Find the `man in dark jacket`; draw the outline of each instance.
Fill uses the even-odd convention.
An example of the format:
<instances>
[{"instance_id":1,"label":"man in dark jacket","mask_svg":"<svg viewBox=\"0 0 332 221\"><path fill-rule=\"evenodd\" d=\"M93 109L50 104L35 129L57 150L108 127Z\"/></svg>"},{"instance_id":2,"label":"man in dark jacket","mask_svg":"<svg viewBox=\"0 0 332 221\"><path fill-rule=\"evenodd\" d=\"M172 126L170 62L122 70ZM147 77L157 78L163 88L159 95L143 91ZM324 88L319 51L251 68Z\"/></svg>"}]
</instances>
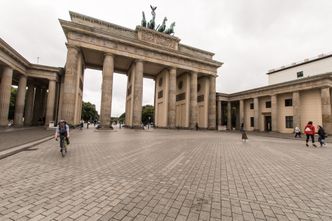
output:
<instances>
[{"instance_id":1,"label":"man in dark jacket","mask_svg":"<svg viewBox=\"0 0 332 221\"><path fill-rule=\"evenodd\" d=\"M316 147L317 147L314 142L315 128L312 121L309 121L307 125L306 125L304 129L304 133L306 134L306 144L307 148L309 146L308 144L309 138L311 138L313 146Z\"/></svg>"},{"instance_id":2,"label":"man in dark jacket","mask_svg":"<svg viewBox=\"0 0 332 221\"><path fill-rule=\"evenodd\" d=\"M317 132L319 136L318 140L320 144L321 148L324 144L325 146L325 141L326 135L325 131L322 126L318 126L318 132Z\"/></svg>"}]
</instances>

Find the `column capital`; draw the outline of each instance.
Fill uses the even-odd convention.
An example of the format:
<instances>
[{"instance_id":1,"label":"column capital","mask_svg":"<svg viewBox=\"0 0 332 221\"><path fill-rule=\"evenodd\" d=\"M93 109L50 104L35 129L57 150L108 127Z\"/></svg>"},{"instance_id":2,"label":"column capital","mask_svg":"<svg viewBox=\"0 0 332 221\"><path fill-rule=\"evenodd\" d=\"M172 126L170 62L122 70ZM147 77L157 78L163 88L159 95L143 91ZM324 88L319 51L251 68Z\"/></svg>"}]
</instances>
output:
<instances>
[{"instance_id":1,"label":"column capital","mask_svg":"<svg viewBox=\"0 0 332 221\"><path fill-rule=\"evenodd\" d=\"M70 43L66 43L67 50L68 49L74 49L79 50L79 47L75 45Z\"/></svg>"},{"instance_id":2,"label":"column capital","mask_svg":"<svg viewBox=\"0 0 332 221\"><path fill-rule=\"evenodd\" d=\"M104 54L104 58L108 56L113 57L114 59L114 54L110 53L111 52L107 52L105 53Z\"/></svg>"}]
</instances>

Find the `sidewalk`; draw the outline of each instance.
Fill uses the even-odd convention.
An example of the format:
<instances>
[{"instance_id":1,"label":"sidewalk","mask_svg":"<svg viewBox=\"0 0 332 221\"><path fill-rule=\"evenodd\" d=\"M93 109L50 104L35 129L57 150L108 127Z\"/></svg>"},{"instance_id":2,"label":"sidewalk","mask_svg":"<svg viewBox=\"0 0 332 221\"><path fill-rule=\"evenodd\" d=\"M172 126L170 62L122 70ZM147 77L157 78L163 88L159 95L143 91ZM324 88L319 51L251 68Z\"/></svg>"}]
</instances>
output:
<instances>
[{"instance_id":1,"label":"sidewalk","mask_svg":"<svg viewBox=\"0 0 332 221\"><path fill-rule=\"evenodd\" d=\"M0 151L8 150L9 149L18 146L22 145L49 137L54 134L54 130L46 130L45 127L30 127L26 128L11 128L1 129L0 132Z\"/></svg>"}]
</instances>

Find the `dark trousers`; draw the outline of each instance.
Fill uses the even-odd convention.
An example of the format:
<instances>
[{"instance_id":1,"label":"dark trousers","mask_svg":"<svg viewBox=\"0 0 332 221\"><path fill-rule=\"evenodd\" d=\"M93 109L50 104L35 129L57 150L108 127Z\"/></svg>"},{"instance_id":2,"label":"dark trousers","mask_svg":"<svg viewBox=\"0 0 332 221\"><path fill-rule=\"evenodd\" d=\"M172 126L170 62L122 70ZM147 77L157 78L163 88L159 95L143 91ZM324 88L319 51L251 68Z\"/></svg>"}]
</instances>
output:
<instances>
[{"instance_id":1,"label":"dark trousers","mask_svg":"<svg viewBox=\"0 0 332 221\"><path fill-rule=\"evenodd\" d=\"M312 141L312 143L316 142L314 140L314 135L308 134L306 134L306 143L308 143L310 137Z\"/></svg>"}]
</instances>

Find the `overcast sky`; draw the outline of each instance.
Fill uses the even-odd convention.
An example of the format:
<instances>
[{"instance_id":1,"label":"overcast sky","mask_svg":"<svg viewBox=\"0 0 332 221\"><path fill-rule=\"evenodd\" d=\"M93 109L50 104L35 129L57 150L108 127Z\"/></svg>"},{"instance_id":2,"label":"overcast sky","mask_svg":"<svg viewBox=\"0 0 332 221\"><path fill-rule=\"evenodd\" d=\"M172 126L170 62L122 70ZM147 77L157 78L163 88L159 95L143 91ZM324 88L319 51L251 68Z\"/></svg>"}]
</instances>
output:
<instances>
[{"instance_id":1,"label":"overcast sky","mask_svg":"<svg viewBox=\"0 0 332 221\"><path fill-rule=\"evenodd\" d=\"M235 92L266 85L267 81L266 72L270 69L332 51L332 0L182 0L130 0L93 0L56 0L0 0L0 36L21 54L32 63L36 63L39 56L39 64L63 67L66 59L65 36L59 23L58 18L69 20L69 10L77 12L133 29L140 23L142 10L146 12L147 20L150 20L150 4L158 7L156 11L158 25L165 15L168 19L168 24L176 21L175 35L181 39L181 43L216 53L214 59L225 63L218 71L217 91L226 93ZM101 71L85 70L84 101L89 101L97 105L99 111L100 103ZM125 111L126 75L115 74L113 94L112 115L117 116ZM144 80L143 104L153 104L154 82L150 80Z\"/></svg>"}]
</instances>

